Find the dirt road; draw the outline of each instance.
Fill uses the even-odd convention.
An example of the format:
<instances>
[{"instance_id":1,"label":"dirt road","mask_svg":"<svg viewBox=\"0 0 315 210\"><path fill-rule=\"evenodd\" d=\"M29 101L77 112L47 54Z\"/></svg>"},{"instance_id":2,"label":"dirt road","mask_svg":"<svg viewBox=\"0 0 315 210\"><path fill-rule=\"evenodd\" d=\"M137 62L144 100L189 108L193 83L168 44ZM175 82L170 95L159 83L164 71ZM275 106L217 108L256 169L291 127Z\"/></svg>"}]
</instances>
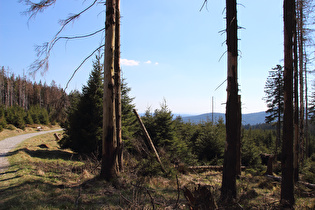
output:
<instances>
[{"instance_id":1,"label":"dirt road","mask_svg":"<svg viewBox=\"0 0 315 210\"><path fill-rule=\"evenodd\" d=\"M38 135L42 135L48 133L60 131L63 129L56 129L58 130L41 131L34 133L25 134L8 138L4 139L5 140L0 141L0 173L2 173L8 169L9 163L6 156L8 152L9 152L22 142L27 139Z\"/></svg>"}]
</instances>

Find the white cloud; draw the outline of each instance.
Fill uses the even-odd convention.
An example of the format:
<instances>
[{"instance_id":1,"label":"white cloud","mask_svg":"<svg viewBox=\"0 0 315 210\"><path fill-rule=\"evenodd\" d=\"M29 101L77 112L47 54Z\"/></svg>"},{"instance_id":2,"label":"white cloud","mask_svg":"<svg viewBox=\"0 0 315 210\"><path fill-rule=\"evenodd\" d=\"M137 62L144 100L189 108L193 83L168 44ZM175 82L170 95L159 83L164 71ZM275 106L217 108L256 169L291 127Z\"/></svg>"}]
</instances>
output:
<instances>
[{"instance_id":1,"label":"white cloud","mask_svg":"<svg viewBox=\"0 0 315 210\"><path fill-rule=\"evenodd\" d=\"M149 60L144 63L148 64L151 64L152 62Z\"/></svg>"},{"instance_id":2,"label":"white cloud","mask_svg":"<svg viewBox=\"0 0 315 210\"><path fill-rule=\"evenodd\" d=\"M124 59L120 59L120 64L123 66L138 66L140 62L139 61Z\"/></svg>"},{"instance_id":3,"label":"white cloud","mask_svg":"<svg viewBox=\"0 0 315 210\"><path fill-rule=\"evenodd\" d=\"M155 61L155 65L158 65L160 63L156 62Z\"/></svg>"}]
</instances>

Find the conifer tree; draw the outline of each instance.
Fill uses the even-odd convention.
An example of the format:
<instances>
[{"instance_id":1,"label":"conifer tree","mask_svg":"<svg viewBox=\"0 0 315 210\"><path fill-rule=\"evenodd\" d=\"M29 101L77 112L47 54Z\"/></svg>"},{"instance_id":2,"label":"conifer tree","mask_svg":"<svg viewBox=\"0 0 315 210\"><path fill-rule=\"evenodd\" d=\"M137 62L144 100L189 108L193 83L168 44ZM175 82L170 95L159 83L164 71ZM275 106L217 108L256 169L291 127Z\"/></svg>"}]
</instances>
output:
<instances>
[{"instance_id":1,"label":"conifer tree","mask_svg":"<svg viewBox=\"0 0 315 210\"><path fill-rule=\"evenodd\" d=\"M100 152L97 150L101 148L102 130L102 105L103 93L102 70L102 66L100 63L100 56L96 56L96 59L93 63L93 70L90 75L87 85L82 88L82 95L76 109L69 113L68 126L67 124L66 131L67 135L62 142L63 146L69 147L75 151L85 153Z\"/></svg>"},{"instance_id":2,"label":"conifer tree","mask_svg":"<svg viewBox=\"0 0 315 210\"><path fill-rule=\"evenodd\" d=\"M275 156L277 156L278 150L279 144L280 146L281 132L281 124L283 120L284 98L284 91L283 68L281 65L277 65L277 66L270 71L269 70L269 75L266 82L264 91L266 96L264 99L267 104L268 109L267 109L266 113L267 113L265 120L266 123L271 123L276 122L277 134L276 144L275 151Z\"/></svg>"}]
</instances>

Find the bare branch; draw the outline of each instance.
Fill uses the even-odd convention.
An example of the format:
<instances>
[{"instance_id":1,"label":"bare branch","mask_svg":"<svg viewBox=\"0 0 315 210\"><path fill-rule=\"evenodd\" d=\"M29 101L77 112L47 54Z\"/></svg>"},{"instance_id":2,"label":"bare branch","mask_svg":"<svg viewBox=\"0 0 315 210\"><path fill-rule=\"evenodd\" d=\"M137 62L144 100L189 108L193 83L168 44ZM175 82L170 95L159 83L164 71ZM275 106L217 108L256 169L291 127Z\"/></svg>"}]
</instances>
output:
<instances>
[{"instance_id":1,"label":"bare branch","mask_svg":"<svg viewBox=\"0 0 315 210\"><path fill-rule=\"evenodd\" d=\"M65 90L67 89L70 82L73 78L77 72L81 67L90 57L94 55L94 53L101 49L102 48L106 46L104 45L99 46L97 49L96 49L82 61L80 65L77 67L68 81L66 85Z\"/></svg>"},{"instance_id":2,"label":"bare branch","mask_svg":"<svg viewBox=\"0 0 315 210\"><path fill-rule=\"evenodd\" d=\"M226 78L215 90L215 91L219 89L227 80Z\"/></svg>"},{"instance_id":3,"label":"bare branch","mask_svg":"<svg viewBox=\"0 0 315 210\"><path fill-rule=\"evenodd\" d=\"M29 6L28 10L25 11L24 14L30 14L29 20L30 19L36 16L39 12L43 12L44 10L50 6L54 5L56 2L56 0L42 0L38 3L35 3L29 0L19 0L20 3L24 3L28 6Z\"/></svg>"},{"instance_id":4,"label":"bare branch","mask_svg":"<svg viewBox=\"0 0 315 210\"><path fill-rule=\"evenodd\" d=\"M54 37L50 42L45 43L41 46L36 46L35 51L37 52L37 56L38 58L30 65L29 69L31 70L31 74L35 75L37 71L41 69L43 70L42 74L46 72L48 70L50 53L52 49L58 40L62 39L66 39L68 40L72 39L85 38L91 36L92 36L100 32L105 29L103 29L99 30L93 33L81 36L67 37L60 37L59 35L69 23L80 17L83 13L87 11L91 8L96 4L98 0L94 0L92 4L91 4L86 8L80 12L79 13L70 15L67 19L59 21L61 25L61 27ZM56 0L43 0L39 2L41 3L33 3L32 1L28 0L20 0L20 2L24 2L26 5L30 5L30 7L26 13L31 13L30 18L36 16L37 13L42 11L46 8L54 4L55 4Z\"/></svg>"},{"instance_id":5,"label":"bare branch","mask_svg":"<svg viewBox=\"0 0 315 210\"><path fill-rule=\"evenodd\" d=\"M95 1L89 6L88 7L77 14L70 15L67 19L63 20L61 20L58 22L62 25L60 29L55 36L55 40L58 36L69 23L78 18L85 12L87 11L96 4L97 0L93 0Z\"/></svg>"},{"instance_id":6,"label":"bare branch","mask_svg":"<svg viewBox=\"0 0 315 210\"><path fill-rule=\"evenodd\" d=\"M74 39L86 38L97 34L105 30L105 28L103 28L99 30L89 34L79 36L67 37L68 36L61 37L57 37L49 43L47 42L40 46L36 46L35 49L36 53L37 52L36 56L39 57L30 65L29 69L32 69L32 72L30 74L34 76L37 71L41 69L43 69L42 75L43 74L48 70L49 66L49 59L51 51L56 43L60 40L63 39L69 40Z\"/></svg>"},{"instance_id":7,"label":"bare branch","mask_svg":"<svg viewBox=\"0 0 315 210\"><path fill-rule=\"evenodd\" d=\"M200 10L198 11L202 11L202 10L204 7L205 5L207 10L208 10L207 5L207 2L208 4L207 0L204 0L204 2Z\"/></svg>"},{"instance_id":8,"label":"bare branch","mask_svg":"<svg viewBox=\"0 0 315 210\"><path fill-rule=\"evenodd\" d=\"M54 40L53 41L50 45L48 49L47 47L48 51L49 54L50 52L55 44L56 44L56 42L62 39L70 40L73 39L78 39L90 37L99 33L100 32L104 31L106 29L104 28L101 29L96 31L92 33L84 35L75 36L69 37L71 36L66 36L58 37Z\"/></svg>"},{"instance_id":9,"label":"bare branch","mask_svg":"<svg viewBox=\"0 0 315 210\"><path fill-rule=\"evenodd\" d=\"M227 52L226 50L221 56L219 59L219 63L223 57Z\"/></svg>"}]
</instances>

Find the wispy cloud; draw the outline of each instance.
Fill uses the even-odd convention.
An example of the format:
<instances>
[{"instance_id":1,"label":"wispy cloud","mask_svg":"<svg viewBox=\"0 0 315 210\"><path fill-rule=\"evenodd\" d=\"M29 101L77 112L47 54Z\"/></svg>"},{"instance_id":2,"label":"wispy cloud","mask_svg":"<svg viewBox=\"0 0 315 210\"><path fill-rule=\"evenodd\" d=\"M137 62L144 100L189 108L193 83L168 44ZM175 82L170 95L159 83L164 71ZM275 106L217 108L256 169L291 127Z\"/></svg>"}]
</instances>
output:
<instances>
[{"instance_id":1,"label":"wispy cloud","mask_svg":"<svg viewBox=\"0 0 315 210\"><path fill-rule=\"evenodd\" d=\"M144 63L148 64L151 64L152 62L149 60Z\"/></svg>"},{"instance_id":2,"label":"wispy cloud","mask_svg":"<svg viewBox=\"0 0 315 210\"><path fill-rule=\"evenodd\" d=\"M120 64L123 66L138 66L140 62L139 61L124 59L120 59Z\"/></svg>"},{"instance_id":3,"label":"wispy cloud","mask_svg":"<svg viewBox=\"0 0 315 210\"><path fill-rule=\"evenodd\" d=\"M158 65L160 63L156 62L155 61L155 65Z\"/></svg>"}]
</instances>

